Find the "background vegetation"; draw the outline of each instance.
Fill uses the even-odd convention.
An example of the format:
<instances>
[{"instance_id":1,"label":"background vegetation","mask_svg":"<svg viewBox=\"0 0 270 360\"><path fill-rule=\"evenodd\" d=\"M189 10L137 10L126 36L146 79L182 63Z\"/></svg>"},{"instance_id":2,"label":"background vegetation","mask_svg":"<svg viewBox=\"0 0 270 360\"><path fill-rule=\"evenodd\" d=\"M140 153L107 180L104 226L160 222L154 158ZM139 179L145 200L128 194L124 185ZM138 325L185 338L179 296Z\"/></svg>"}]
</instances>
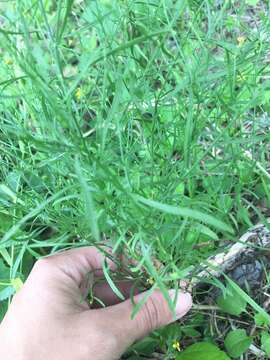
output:
<instances>
[{"instance_id":1,"label":"background vegetation","mask_svg":"<svg viewBox=\"0 0 270 360\"><path fill-rule=\"evenodd\" d=\"M67 248L101 243L138 262L126 269L126 275L152 290L158 287L166 294L169 287L177 288L181 279L195 276L204 260L223 250L224 245L235 242L251 226L259 221L265 222L270 203L269 160L270 54L269 50L270 26L268 1L170 0L26 0L14 1L0 2L0 312L2 317L12 294L20 287L37 258ZM204 360L236 358L250 359L257 358L249 349L252 344L270 355L269 320L260 308L253 304L250 296L235 288L228 307L238 299L240 303L237 314L226 315L226 310L195 309L182 326L176 324L157 332L132 349L126 357L130 359L139 359L158 351L166 358ZM227 323L221 333L215 325L220 317ZM257 330L250 337L250 325ZM112 284L115 276L107 272ZM246 319L239 318L244 311Z\"/></svg>"}]
</instances>

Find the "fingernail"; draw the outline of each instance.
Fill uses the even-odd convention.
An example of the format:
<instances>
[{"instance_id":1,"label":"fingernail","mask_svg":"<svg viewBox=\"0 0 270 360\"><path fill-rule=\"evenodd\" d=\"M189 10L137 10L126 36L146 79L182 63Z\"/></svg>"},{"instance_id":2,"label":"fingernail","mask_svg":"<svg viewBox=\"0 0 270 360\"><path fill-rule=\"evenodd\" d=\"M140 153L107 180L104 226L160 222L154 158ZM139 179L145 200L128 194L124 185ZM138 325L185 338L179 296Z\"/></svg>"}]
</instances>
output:
<instances>
[{"instance_id":1,"label":"fingernail","mask_svg":"<svg viewBox=\"0 0 270 360\"><path fill-rule=\"evenodd\" d=\"M192 298L190 294L191 293L184 293L180 291L170 290L169 291L169 295L174 303L176 298L175 310L176 312L176 319L180 319L181 318L191 309L192 305Z\"/></svg>"}]
</instances>

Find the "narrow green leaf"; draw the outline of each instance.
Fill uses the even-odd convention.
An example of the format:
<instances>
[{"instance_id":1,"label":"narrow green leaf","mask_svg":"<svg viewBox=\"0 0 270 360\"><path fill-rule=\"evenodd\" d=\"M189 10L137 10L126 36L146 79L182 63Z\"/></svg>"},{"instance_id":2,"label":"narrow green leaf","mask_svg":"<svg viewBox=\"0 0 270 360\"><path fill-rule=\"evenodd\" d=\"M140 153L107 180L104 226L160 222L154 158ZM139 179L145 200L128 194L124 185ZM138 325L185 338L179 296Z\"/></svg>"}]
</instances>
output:
<instances>
[{"instance_id":1,"label":"narrow green leaf","mask_svg":"<svg viewBox=\"0 0 270 360\"><path fill-rule=\"evenodd\" d=\"M153 265L153 263L150 256L150 246L148 249L145 245L143 241L141 241L141 251L145 261L145 265L146 265L149 272L150 276L154 279L155 283L162 293L164 297L167 302L170 309L173 315L175 316L175 307L174 302L171 298L168 293L168 290L163 281L159 273Z\"/></svg>"},{"instance_id":2,"label":"narrow green leaf","mask_svg":"<svg viewBox=\"0 0 270 360\"><path fill-rule=\"evenodd\" d=\"M270 315L259 305L252 299L251 299L249 295L247 294L233 281L225 274L224 275L224 276L229 283L230 285L238 294L244 300L257 312L260 313L268 322L270 326Z\"/></svg>"},{"instance_id":3,"label":"narrow green leaf","mask_svg":"<svg viewBox=\"0 0 270 360\"><path fill-rule=\"evenodd\" d=\"M158 36L165 34L171 30L168 29L164 29L151 33L147 34L131 40L111 50L110 50L95 58L90 58L90 59L86 64L81 72L78 76L74 83L71 87L67 95L66 100L68 99L78 86L79 84L86 75L90 66L94 66L95 65L99 62L122 51L133 47L137 44L139 44L152 38Z\"/></svg>"},{"instance_id":4,"label":"narrow green leaf","mask_svg":"<svg viewBox=\"0 0 270 360\"><path fill-rule=\"evenodd\" d=\"M198 228L201 233L207 236L213 240L218 240L218 236L208 227L202 224L198 224L197 228Z\"/></svg>"},{"instance_id":5,"label":"narrow green leaf","mask_svg":"<svg viewBox=\"0 0 270 360\"><path fill-rule=\"evenodd\" d=\"M259 0L246 0L246 3L251 6L256 6L259 2Z\"/></svg>"},{"instance_id":6,"label":"narrow green leaf","mask_svg":"<svg viewBox=\"0 0 270 360\"><path fill-rule=\"evenodd\" d=\"M15 290L13 286L5 286L0 284L0 302L6 300L10 297L15 293Z\"/></svg>"},{"instance_id":7,"label":"narrow green leaf","mask_svg":"<svg viewBox=\"0 0 270 360\"><path fill-rule=\"evenodd\" d=\"M0 301L0 324L3 319L7 311L8 307L8 302L6 301Z\"/></svg>"},{"instance_id":8,"label":"narrow green leaf","mask_svg":"<svg viewBox=\"0 0 270 360\"><path fill-rule=\"evenodd\" d=\"M68 18L71 12L74 1L75 0L66 0L66 8L63 20L61 25L63 25L60 28L60 21L58 21L57 32L56 39L57 37L57 42L60 43L60 41L64 33L67 23ZM60 4L62 5L61 2ZM59 8L60 10L60 5Z\"/></svg>"},{"instance_id":9,"label":"narrow green leaf","mask_svg":"<svg viewBox=\"0 0 270 360\"><path fill-rule=\"evenodd\" d=\"M9 253L6 248L2 248L4 249L0 249L0 254L6 263L11 267L12 265L12 259ZM0 279L1 277L1 259L0 261Z\"/></svg>"},{"instance_id":10,"label":"narrow green leaf","mask_svg":"<svg viewBox=\"0 0 270 360\"><path fill-rule=\"evenodd\" d=\"M81 186L82 190L83 199L85 204L85 215L87 222L89 221L91 231L94 238L97 242L100 242L100 234L98 224L97 217L91 192L86 181L79 163L79 159L76 159L76 163L75 164L77 176Z\"/></svg>"},{"instance_id":11,"label":"narrow green leaf","mask_svg":"<svg viewBox=\"0 0 270 360\"><path fill-rule=\"evenodd\" d=\"M213 226L218 229L226 232L233 233L234 231L230 226L223 222L210 215L197 210L192 209L183 207L178 207L166 204L161 203L150 199L147 199L138 195L133 196L140 202L148 206L163 212L174 215L179 216L191 218Z\"/></svg>"},{"instance_id":12,"label":"narrow green leaf","mask_svg":"<svg viewBox=\"0 0 270 360\"><path fill-rule=\"evenodd\" d=\"M112 290L116 295L117 296L123 301L125 300L125 298L123 294L121 292L117 287L111 278L109 274L109 270L106 261L104 261L103 264L103 272L106 279L109 285Z\"/></svg>"},{"instance_id":13,"label":"narrow green leaf","mask_svg":"<svg viewBox=\"0 0 270 360\"><path fill-rule=\"evenodd\" d=\"M9 269L4 263L2 259L0 259L0 280L7 279L9 279L10 275L10 271Z\"/></svg>"},{"instance_id":14,"label":"narrow green leaf","mask_svg":"<svg viewBox=\"0 0 270 360\"><path fill-rule=\"evenodd\" d=\"M10 198L12 202L16 203L17 201L20 205L24 205L24 202L18 198L16 194L7 186L4 184L0 184L0 196L1 194L1 193L5 195Z\"/></svg>"},{"instance_id":15,"label":"narrow green leaf","mask_svg":"<svg viewBox=\"0 0 270 360\"><path fill-rule=\"evenodd\" d=\"M67 188L61 190L43 202L39 204L36 208L32 209L29 213L22 218L7 231L4 235L0 241L0 245L2 245L12 238L17 232L21 227L24 224L29 220L34 217L38 215L44 208L55 200L59 198L59 196L67 190Z\"/></svg>"}]
</instances>

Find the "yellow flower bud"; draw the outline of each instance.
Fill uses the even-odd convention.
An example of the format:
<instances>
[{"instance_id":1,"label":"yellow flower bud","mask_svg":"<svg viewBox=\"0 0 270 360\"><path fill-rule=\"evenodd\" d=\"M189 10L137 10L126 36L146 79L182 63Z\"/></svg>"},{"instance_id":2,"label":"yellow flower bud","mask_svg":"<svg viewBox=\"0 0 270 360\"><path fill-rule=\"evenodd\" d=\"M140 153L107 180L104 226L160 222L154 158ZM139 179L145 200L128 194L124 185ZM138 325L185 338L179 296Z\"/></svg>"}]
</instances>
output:
<instances>
[{"instance_id":1,"label":"yellow flower bud","mask_svg":"<svg viewBox=\"0 0 270 360\"><path fill-rule=\"evenodd\" d=\"M179 341L175 340L172 345L173 349L177 350L179 353L181 350Z\"/></svg>"},{"instance_id":2,"label":"yellow flower bud","mask_svg":"<svg viewBox=\"0 0 270 360\"><path fill-rule=\"evenodd\" d=\"M245 43L246 39L244 36L240 36L238 37L237 38L238 46L240 47Z\"/></svg>"}]
</instances>

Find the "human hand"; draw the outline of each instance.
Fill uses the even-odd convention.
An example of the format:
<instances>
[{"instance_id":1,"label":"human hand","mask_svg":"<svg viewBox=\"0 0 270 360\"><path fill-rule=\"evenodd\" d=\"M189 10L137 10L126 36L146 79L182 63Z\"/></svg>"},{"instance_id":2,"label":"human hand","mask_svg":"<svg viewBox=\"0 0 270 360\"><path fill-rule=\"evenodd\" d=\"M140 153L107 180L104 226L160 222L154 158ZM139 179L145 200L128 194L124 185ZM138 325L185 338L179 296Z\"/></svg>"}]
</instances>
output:
<instances>
[{"instance_id":1,"label":"human hand","mask_svg":"<svg viewBox=\"0 0 270 360\"><path fill-rule=\"evenodd\" d=\"M64 252L38 261L34 267L23 287L14 297L7 314L0 326L0 358L7 360L64 360L114 360L119 358L131 344L157 328L170 323L174 320L166 301L160 291L153 292L134 319L130 319L133 306L130 299L117 304L117 299L106 283L95 290L99 298L109 306L98 309L90 309L87 301L83 299L82 286L87 275L94 271L97 278L102 275L102 264L104 257L99 251L92 247L86 247ZM177 320L189 311L192 303L191 296L186 293L178 293L176 308ZM139 301L143 294L134 296L135 303ZM175 297L174 293L170 292L170 296ZM111 261L110 267L115 267Z\"/></svg>"}]
</instances>

